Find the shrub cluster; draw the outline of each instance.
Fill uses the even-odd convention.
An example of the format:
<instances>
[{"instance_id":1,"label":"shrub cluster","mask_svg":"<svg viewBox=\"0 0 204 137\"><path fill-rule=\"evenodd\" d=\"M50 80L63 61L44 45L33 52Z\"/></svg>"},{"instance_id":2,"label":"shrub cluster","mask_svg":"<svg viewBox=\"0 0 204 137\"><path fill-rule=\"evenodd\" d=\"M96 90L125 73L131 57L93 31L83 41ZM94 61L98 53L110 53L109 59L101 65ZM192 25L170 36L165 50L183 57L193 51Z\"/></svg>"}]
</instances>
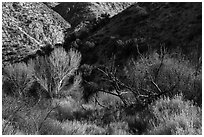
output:
<instances>
[{"instance_id":1,"label":"shrub cluster","mask_svg":"<svg viewBox=\"0 0 204 137\"><path fill-rule=\"evenodd\" d=\"M201 87L202 79L201 72L198 73L195 67L192 66L189 61L181 57L177 58L172 57L172 54L167 54L167 53L163 55L162 56L155 52L151 53L153 54L147 56L143 56L139 59L137 61L131 60L125 69L125 73L129 80L129 83L138 90L145 93L148 92L152 93L156 91L157 93L162 91L162 92L171 97L179 93L183 93L184 98L190 100L194 101L197 105L201 106L202 102L202 91Z\"/></svg>"},{"instance_id":2,"label":"shrub cluster","mask_svg":"<svg viewBox=\"0 0 204 137\"><path fill-rule=\"evenodd\" d=\"M151 128L148 130L148 134L173 135L191 135L202 134L202 112L200 108L193 105L193 103L189 101L184 101L183 96L181 95L177 95L171 99L168 97L157 100L150 108L150 110L154 115L155 120L153 120Z\"/></svg>"},{"instance_id":3,"label":"shrub cluster","mask_svg":"<svg viewBox=\"0 0 204 137\"><path fill-rule=\"evenodd\" d=\"M51 98L62 95L66 96L68 94L66 90L70 90L74 88L79 88L80 82L81 81L79 73L77 77L76 76L76 72L80 64L81 58L81 54L75 50L71 49L68 53L61 47L56 49L52 52L50 56L37 56L36 59L31 59L28 63L28 64L23 63L11 64L3 68L3 90L5 93L23 97L27 96L29 92L29 88L36 82L41 86L42 90L46 92ZM72 87L68 86L70 85L74 85Z\"/></svg>"},{"instance_id":4,"label":"shrub cluster","mask_svg":"<svg viewBox=\"0 0 204 137\"><path fill-rule=\"evenodd\" d=\"M29 89L29 88L34 80L32 76L31 68L30 68L24 63L19 63L12 65L10 64L6 66L2 69L3 77L3 92L6 92L4 93L9 94L15 96L21 96L25 97Z\"/></svg>"},{"instance_id":5,"label":"shrub cluster","mask_svg":"<svg viewBox=\"0 0 204 137\"><path fill-rule=\"evenodd\" d=\"M68 53L61 47L56 49L48 56L37 56L36 59L31 59L27 64L23 63L11 64L8 65L3 68L3 118L13 122L15 123L16 129L21 130L26 133L33 134L38 133L39 127L44 120L43 119L50 115L51 111L60 106L52 105L54 103L48 103L54 101L54 98L62 98L65 96L70 96L75 99L80 100L80 86L81 78L80 74L76 73L80 63L81 58L81 54L75 50L71 49ZM9 124L6 124L4 133L8 131L5 130L9 127ZM32 93L36 91L36 94ZM60 105L60 103L57 104Z\"/></svg>"},{"instance_id":6,"label":"shrub cluster","mask_svg":"<svg viewBox=\"0 0 204 137\"><path fill-rule=\"evenodd\" d=\"M38 134L61 135L79 135L83 134L106 135L153 134L178 135L185 134L202 134L202 113L201 109L202 101L202 82L201 73L186 60L180 56L175 57L171 54L163 53L159 54L155 52L149 55L142 55L136 60L131 58L128 64L123 69L119 70L116 67L114 62L109 62L110 66L96 66L84 65L80 67L81 55L78 51L71 49L67 52L61 47L56 49L48 56L40 56L25 63L10 64L3 68L3 105L2 109L3 117L3 134Z\"/></svg>"}]
</instances>

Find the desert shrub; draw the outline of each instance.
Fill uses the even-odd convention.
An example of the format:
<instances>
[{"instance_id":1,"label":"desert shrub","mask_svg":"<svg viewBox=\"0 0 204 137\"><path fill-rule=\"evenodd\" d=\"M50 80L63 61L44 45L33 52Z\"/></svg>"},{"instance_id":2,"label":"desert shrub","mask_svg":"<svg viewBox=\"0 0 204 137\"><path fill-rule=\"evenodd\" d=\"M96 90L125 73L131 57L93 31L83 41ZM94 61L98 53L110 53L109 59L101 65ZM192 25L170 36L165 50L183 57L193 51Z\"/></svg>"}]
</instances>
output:
<instances>
[{"instance_id":1,"label":"desert shrub","mask_svg":"<svg viewBox=\"0 0 204 137\"><path fill-rule=\"evenodd\" d=\"M2 101L2 134L6 135L10 135L15 134L20 130L16 129L18 128L14 126L12 122L14 120L15 114L16 116L17 111L21 110L22 106L23 106L22 102L20 102L18 98L15 98L11 96L7 96L6 94L3 94Z\"/></svg>"},{"instance_id":2,"label":"desert shrub","mask_svg":"<svg viewBox=\"0 0 204 137\"><path fill-rule=\"evenodd\" d=\"M43 128L43 126L47 119L57 119L56 116L55 114L54 116L54 110L57 108L50 105L46 105L48 106L45 108L41 108L40 105L42 103L40 103L36 105L31 107L28 107L17 113L17 116L21 118L19 120L18 118L16 122L19 129L20 129L26 133L29 134L40 134L41 128Z\"/></svg>"},{"instance_id":3,"label":"desert shrub","mask_svg":"<svg viewBox=\"0 0 204 137\"><path fill-rule=\"evenodd\" d=\"M19 127L17 125L17 120L21 118L18 115L18 113L24 109L25 109L26 105L24 101L19 97L7 96L9 95L3 94L2 101L2 118L4 122L2 124L2 134L6 134L7 135L12 134L16 134L16 132L20 131Z\"/></svg>"},{"instance_id":4,"label":"desert shrub","mask_svg":"<svg viewBox=\"0 0 204 137\"><path fill-rule=\"evenodd\" d=\"M100 117L101 122L105 124L108 124L112 122L117 122L121 120L121 115L122 117L121 112L123 110L120 110L123 105L123 103L119 97L117 96L112 95L112 94L105 93L101 92L103 93L98 93L94 101L96 105L97 106L98 106L96 118L99 117Z\"/></svg>"},{"instance_id":5,"label":"desert shrub","mask_svg":"<svg viewBox=\"0 0 204 137\"><path fill-rule=\"evenodd\" d=\"M161 91L166 94L162 95L167 95L172 97L178 93L183 93L184 97L187 99L192 100L199 105L203 104L202 103L202 88L201 84L202 82L201 77L201 73L200 73L196 75L196 71L195 67L191 65L189 61L181 57L172 57L172 54L167 53L162 55L157 54L159 53L154 52L151 54L146 56L142 56L136 63L136 61L132 61L125 69L126 76L127 76L129 80L130 86L134 87L142 93L144 94L151 93L158 93Z\"/></svg>"},{"instance_id":6,"label":"desert shrub","mask_svg":"<svg viewBox=\"0 0 204 137\"><path fill-rule=\"evenodd\" d=\"M46 108L41 106L42 102L46 103L49 101L43 102L45 101L41 102L42 100L37 104L33 106L27 106L24 101L20 103L21 100L8 96L9 97L4 98L3 107L3 117L4 121L3 128L3 134L23 134L30 135L39 134L60 135L83 134L106 134L105 129L87 121L89 116L91 116L91 113L87 114L88 110L86 106L86 111L82 111L82 108L78 105L76 101L70 97L67 100L63 99L57 99L51 100L52 104L48 104ZM82 117L86 117L85 121L80 122L75 120L78 116L80 121ZM74 121L68 121L68 119L72 120Z\"/></svg>"},{"instance_id":7,"label":"desert shrub","mask_svg":"<svg viewBox=\"0 0 204 137\"><path fill-rule=\"evenodd\" d=\"M128 124L125 122L113 122L109 124L108 124L106 128L106 132L108 132L105 134L110 135L130 135L129 130Z\"/></svg>"},{"instance_id":8,"label":"desert shrub","mask_svg":"<svg viewBox=\"0 0 204 137\"><path fill-rule=\"evenodd\" d=\"M63 48L58 48L53 51L49 57L45 56L46 57L39 57L35 60L30 61L30 65L33 70L34 75L36 80L41 86L50 96L52 98L56 96L61 96L61 95L65 96L67 94L67 90L65 90L65 89L70 82L70 78L75 75L75 73L79 66L81 58L81 54L78 52L72 49L67 53ZM75 82L80 83L79 79L73 82Z\"/></svg>"},{"instance_id":9,"label":"desert shrub","mask_svg":"<svg viewBox=\"0 0 204 137\"><path fill-rule=\"evenodd\" d=\"M67 121L66 123L62 123L64 124L62 125L64 129L65 129L68 134L83 135L98 135L105 134L105 130L102 128L94 124L83 123L78 121Z\"/></svg>"},{"instance_id":10,"label":"desert shrub","mask_svg":"<svg viewBox=\"0 0 204 137\"><path fill-rule=\"evenodd\" d=\"M19 135L21 131L24 134L38 134L38 130L40 129L41 125L48 116L50 117L52 117L48 115L49 111L52 110L51 105L47 105L46 107L42 108L42 103L45 107L45 103L47 103L47 100L46 102L41 100L40 102L36 102L32 101L34 103L28 103L20 98L4 95L3 97L2 106L2 117L5 121L9 121L4 125L3 126L3 133L7 134L11 134L7 132L8 127L9 128L12 127L12 134L16 134L17 130Z\"/></svg>"},{"instance_id":11,"label":"desert shrub","mask_svg":"<svg viewBox=\"0 0 204 137\"><path fill-rule=\"evenodd\" d=\"M71 97L67 97L65 98L57 99L53 99L52 104L53 107L56 107L56 109L54 110L56 117L59 121L63 121L68 119L71 120L75 119L75 113L80 110L80 105L82 104L78 101L77 101Z\"/></svg>"},{"instance_id":12,"label":"desert shrub","mask_svg":"<svg viewBox=\"0 0 204 137\"><path fill-rule=\"evenodd\" d=\"M95 121L99 116L97 112L97 111L101 109L101 107L96 105L97 104L91 103L87 103L85 104L83 100L79 100L81 101L75 99L70 96L67 96L69 97L58 99L53 99L52 104L53 107L57 107L55 108L57 109L53 110L55 116L54 116L57 120L61 121L70 120L89 121Z\"/></svg>"},{"instance_id":13,"label":"desert shrub","mask_svg":"<svg viewBox=\"0 0 204 137\"><path fill-rule=\"evenodd\" d=\"M202 113L201 108L193 105L193 102L187 101L185 101L182 95L181 93L181 95L177 95L172 98L166 97L160 99L151 104L146 108L144 110L138 111L137 111L131 115L130 114L125 116L123 116L128 125L128 130L130 134L138 134L159 135L189 135L202 134ZM133 111L135 110L130 110Z\"/></svg>"},{"instance_id":14,"label":"desert shrub","mask_svg":"<svg viewBox=\"0 0 204 137\"><path fill-rule=\"evenodd\" d=\"M188 101L184 101L182 95L178 95L171 99L168 97L157 100L150 108L154 115L154 119L151 126L150 131L149 129L148 134L161 134L168 135L177 134L181 135L184 134L193 135L198 134L202 134L202 113L201 108L194 106L192 102Z\"/></svg>"},{"instance_id":15,"label":"desert shrub","mask_svg":"<svg viewBox=\"0 0 204 137\"><path fill-rule=\"evenodd\" d=\"M68 119L70 120L74 120L72 119L83 121L89 121L93 122L98 125L106 125L112 122L120 121L121 119L121 115L119 110L122 103L120 99L116 96L110 95L111 94L100 93L96 93L98 94L91 97L93 98L89 99L89 102L83 102L85 101L79 102L73 101L74 106L68 103L67 102L67 106L71 106L66 108L61 107L61 113L65 113L63 121L64 120ZM64 103L65 105L66 107L66 103ZM71 100L67 101L70 102L70 101Z\"/></svg>"},{"instance_id":16,"label":"desert shrub","mask_svg":"<svg viewBox=\"0 0 204 137\"><path fill-rule=\"evenodd\" d=\"M4 93L6 93L15 96L20 96L24 97L28 95L28 93L29 89L32 84L33 81L31 69L24 63L19 63L15 64L10 64L6 66L2 69L3 77L3 89Z\"/></svg>"},{"instance_id":17,"label":"desert shrub","mask_svg":"<svg viewBox=\"0 0 204 137\"><path fill-rule=\"evenodd\" d=\"M68 121L68 120L63 122L55 121L57 120L48 119L44 124L44 125L40 132L42 133L40 134L55 135L96 135L105 134L105 129L102 128L94 124L82 123L84 122L76 121Z\"/></svg>"},{"instance_id":18,"label":"desert shrub","mask_svg":"<svg viewBox=\"0 0 204 137\"><path fill-rule=\"evenodd\" d=\"M145 133L148 129L149 126L151 122L154 117L154 115L152 115L152 113L149 109L145 108L144 107L141 111L141 109L137 107L133 107L135 108L128 108L128 110L126 109L124 113L126 114L124 115L123 113L123 120L127 122L128 126L128 131L132 134L139 134L137 135L145 134ZM130 111L132 112L129 112Z\"/></svg>"},{"instance_id":19,"label":"desert shrub","mask_svg":"<svg viewBox=\"0 0 204 137\"><path fill-rule=\"evenodd\" d=\"M12 124L8 121L3 119L2 122L2 130L4 127L4 132L3 130L2 135L25 135L25 133L19 130L12 126ZM5 125L6 124L8 125Z\"/></svg>"},{"instance_id":20,"label":"desert shrub","mask_svg":"<svg viewBox=\"0 0 204 137\"><path fill-rule=\"evenodd\" d=\"M75 101L79 101L80 102L82 98L83 94L82 95L83 89L82 85L81 87L82 78L80 73L78 74L74 75L76 76L71 77L69 81L69 85L66 85L64 89L62 90L66 91L70 91L67 93L66 92L66 96L71 96Z\"/></svg>"},{"instance_id":21,"label":"desert shrub","mask_svg":"<svg viewBox=\"0 0 204 137\"><path fill-rule=\"evenodd\" d=\"M106 93L100 93L96 96L98 96L98 101L102 104L107 107L110 107L115 106L116 107L122 105L122 103L119 97Z\"/></svg>"},{"instance_id":22,"label":"desert shrub","mask_svg":"<svg viewBox=\"0 0 204 137\"><path fill-rule=\"evenodd\" d=\"M4 94L2 96L2 118L4 119L8 119L13 112L14 114L14 111L18 109L22 104L22 102L20 102L18 98L13 98L15 97L8 96Z\"/></svg>"},{"instance_id":23,"label":"desert shrub","mask_svg":"<svg viewBox=\"0 0 204 137\"><path fill-rule=\"evenodd\" d=\"M11 126L13 125L9 123L9 121L3 119L2 122L2 130L3 128L2 133L4 135L12 135L14 130L13 126Z\"/></svg>"}]
</instances>

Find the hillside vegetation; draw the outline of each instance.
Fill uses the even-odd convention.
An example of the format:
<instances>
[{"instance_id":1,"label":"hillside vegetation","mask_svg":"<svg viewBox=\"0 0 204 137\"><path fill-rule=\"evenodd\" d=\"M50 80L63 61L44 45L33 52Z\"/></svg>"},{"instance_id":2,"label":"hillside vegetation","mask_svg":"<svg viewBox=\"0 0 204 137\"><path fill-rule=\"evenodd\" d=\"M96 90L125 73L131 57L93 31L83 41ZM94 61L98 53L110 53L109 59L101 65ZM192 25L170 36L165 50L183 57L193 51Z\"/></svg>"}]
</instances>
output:
<instances>
[{"instance_id":1,"label":"hillside vegetation","mask_svg":"<svg viewBox=\"0 0 204 137\"><path fill-rule=\"evenodd\" d=\"M2 134L7 135L202 135L202 129L202 38L202 3L93 3L74 3L49 2L45 3L3 3L3 39L2 94ZM8 47L14 51L8 55ZM46 32L43 27L48 25L49 27ZM21 20L23 13L27 16ZM36 27L28 27L36 24ZM31 22L27 23L30 18Z\"/></svg>"},{"instance_id":2,"label":"hillside vegetation","mask_svg":"<svg viewBox=\"0 0 204 137\"><path fill-rule=\"evenodd\" d=\"M86 39L81 41L87 41L93 43L95 43L96 47L91 49L100 57L98 60L103 60L107 55L103 53L111 54L114 50L121 51L121 43L129 43L130 46L132 43L136 43L141 52L145 52L149 49L159 49L162 44L169 50L174 50L178 49L189 57L189 59L196 61L201 56L202 42L202 12L201 14L202 6L200 3L138 3L132 5L122 12L111 18L109 22L103 27L92 34ZM132 48L133 54L135 54L135 50ZM132 55L131 53L128 55ZM92 58L96 58L95 56Z\"/></svg>"}]
</instances>

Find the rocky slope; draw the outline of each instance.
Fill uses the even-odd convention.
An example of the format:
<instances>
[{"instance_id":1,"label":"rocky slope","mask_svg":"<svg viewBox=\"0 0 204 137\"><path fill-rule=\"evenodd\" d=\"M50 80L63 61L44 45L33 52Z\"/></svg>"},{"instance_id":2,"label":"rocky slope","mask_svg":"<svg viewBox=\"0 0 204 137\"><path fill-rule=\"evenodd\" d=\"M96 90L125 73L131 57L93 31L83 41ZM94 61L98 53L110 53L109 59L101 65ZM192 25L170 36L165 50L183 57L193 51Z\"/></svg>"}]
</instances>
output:
<instances>
[{"instance_id":1,"label":"rocky slope","mask_svg":"<svg viewBox=\"0 0 204 137\"><path fill-rule=\"evenodd\" d=\"M116 15L117 14L128 7L129 6L134 3L128 2L63 2L59 3L47 3L47 5L49 5L57 12L66 20L70 23L71 23L72 27L74 27L81 23L81 22L94 19L95 18L96 18L102 14L110 14L110 16Z\"/></svg>"},{"instance_id":2,"label":"rocky slope","mask_svg":"<svg viewBox=\"0 0 204 137\"><path fill-rule=\"evenodd\" d=\"M84 22L97 18L102 14L106 13L111 15L109 21L90 33L85 33L87 38L75 41L68 40L69 44L74 42L80 47L80 51L85 54L84 59L91 64L101 62L103 62L114 53L126 52L128 56L137 52L135 45L139 46L140 52L145 51L149 48L155 49L163 45L169 49L175 50L178 46L185 52L192 53L191 57L195 56L201 56L202 40L202 3L119 3L114 3L110 2L106 3L92 2L94 3L74 2L65 3L57 2L49 2L45 3L3 3L2 9L3 13L3 61L9 60L13 60L17 57L21 58L39 47L39 45L49 43L53 45L57 43L64 43L64 30L74 30L79 29L79 31L84 30L83 26ZM123 47L127 45L131 46L131 48Z\"/></svg>"},{"instance_id":3,"label":"rocky slope","mask_svg":"<svg viewBox=\"0 0 204 137\"><path fill-rule=\"evenodd\" d=\"M110 22L101 29L96 32L87 39L85 40L96 44L96 48L91 50L94 51L100 59L106 58L102 56L106 53L109 54L116 50L117 45L125 45L124 43L134 44L139 46L141 50L145 50L150 47L153 49L160 47L162 45L169 49L173 49L174 50L179 47L181 49L185 52L192 54L191 56L201 56L202 40L202 3L138 3L129 7L122 12L111 18ZM119 51L122 47L118 47ZM121 42L123 44L117 44ZM198 51L200 51L198 55Z\"/></svg>"},{"instance_id":4,"label":"rocky slope","mask_svg":"<svg viewBox=\"0 0 204 137\"><path fill-rule=\"evenodd\" d=\"M13 61L18 60L29 54L39 48L39 47L49 43L53 45L57 43L63 43L64 39L64 35L63 31L70 27L70 24L65 21L60 15L42 3L33 3L25 2L27 3L19 2L3 2L2 5L2 46L3 62L9 61Z\"/></svg>"}]
</instances>

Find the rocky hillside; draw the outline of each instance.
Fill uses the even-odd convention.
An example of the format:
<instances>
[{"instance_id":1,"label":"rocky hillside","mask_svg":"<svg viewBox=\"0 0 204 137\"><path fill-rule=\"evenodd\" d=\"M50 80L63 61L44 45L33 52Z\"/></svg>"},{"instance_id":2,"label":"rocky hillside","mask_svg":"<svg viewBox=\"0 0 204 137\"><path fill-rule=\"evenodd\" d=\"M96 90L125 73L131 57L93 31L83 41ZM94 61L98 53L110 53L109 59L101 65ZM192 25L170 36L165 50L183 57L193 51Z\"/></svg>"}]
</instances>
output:
<instances>
[{"instance_id":1,"label":"rocky hillside","mask_svg":"<svg viewBox=\"0 0 204 137\"><path fill-rule=\"evenodd\" d=\"M202 45L202 3L133 3L109 2L105 3L95 2L71 2L67 3L55 2L47 2L45 3L3 3L3 52L3 61L17 59L16 57L21 58L34 50L39 48L39 45L47 44L48 43L52 45L66 41L65 46L69 45L73 43L77 44L83 54L85 54L85 63L94 64L92 63L104 62L106 58L112 56L112 53L126 52L128 56L137 52L135 45L139 47L140 52L146 51L150 48L153 49L158 48L162 45L169 49L175 50L178 47L185 52L191 54L190 57L201 56L201 52L196 51L201 51ZM94 31L86 30L86 23L91 23L90 20L95 19L103 14L110 14L110 18L101 26L96 25ZM72 30L68 32L78 31L81 37L74 36L74 38L68 39L64 39L64 30ZM122 53L118 55L125 58Z\"/></svg>"},{"instance_id":2,"label":"rocky hillside","mask_svg":"<svg viewBox=\"0 0 204 137\"><path fill-rule=\"evenodd\" d=\"M100 59L104 56L104 53L111 54L117 47L117 45L126 45L123 43L126 43L138 45L141 51L150 48L154 49L164 45L166 48L174 50L179 47L184 52L192 54L192 56L201 56L201 52L198 53L197 51L201 51L202 45L202 3L138 3L129 7L122 12L111 18L110 22L101 29L96 32L87 39L85 40L96 44L96 48L91 50L94 51ZM118 50L122 49L118 46ZM134 51L131 48L130 51Z\"/></svg>"},{"instance_id":3,"label":"rocky hillside","mask_svg":"<svg viewBox=\"0 0 204 137\"><path fill-rule=\"evenodd\" d=\"M67 21L71 23L72 27L74 27L81 23L81 22L91 20L95 18L96 18L102 14L110 14L110 16L116 15L117 14L132 4L134 3L126 2L66 2L62 2L60 3L47 3L47 5L49 5L57 12Z\"/></svg>"},{"instance_id":4,"label":"rocky hillside","mask_svg":"<svg viewBox=\"0 0 204 137\"><path fill-rule=\"evenodd\" d=\"M3 62L8 61L13 61L18 60L29 54L39 48L39 47L49 43L53 45L57 43L63 43L64 39L64 35L63 31L70 27L70 24L63 19L60 15L42 3L26 3L20 2L22 3L14 2L3 2L2 5L2 38Z\"/></svg>"}]
</instances>

